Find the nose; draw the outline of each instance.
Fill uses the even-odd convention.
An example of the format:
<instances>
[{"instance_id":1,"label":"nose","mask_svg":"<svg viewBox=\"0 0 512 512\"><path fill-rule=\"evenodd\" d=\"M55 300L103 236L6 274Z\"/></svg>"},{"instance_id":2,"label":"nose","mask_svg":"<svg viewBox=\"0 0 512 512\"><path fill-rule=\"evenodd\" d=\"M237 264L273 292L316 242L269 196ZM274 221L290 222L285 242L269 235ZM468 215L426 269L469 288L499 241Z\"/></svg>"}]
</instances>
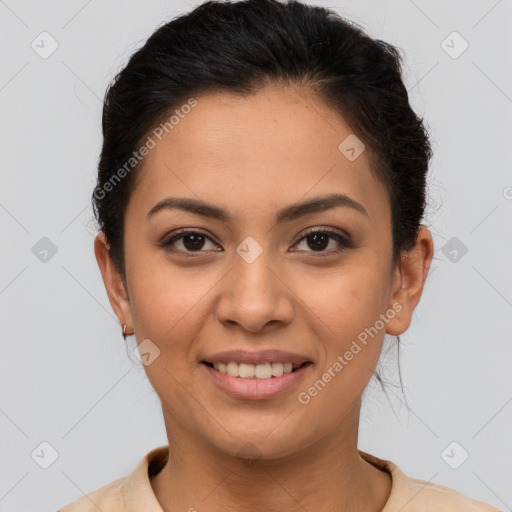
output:
<instances>
[{"instance_id":1,"label":"nose","mask_svg":"<svg viewBox=\"0 0 512 512\"><path fill-rule=\"evenodd\" d=\"M228 327L238 326L253 333L259 332L271 326L275 328L291 323L294 314L293 299L293 292L279 271L273 268L264 251L256 260L249 263L242 258L236 257L232 269L219 284L219 296L216 306L216 318Z\"/></svg>"}]
</instances>

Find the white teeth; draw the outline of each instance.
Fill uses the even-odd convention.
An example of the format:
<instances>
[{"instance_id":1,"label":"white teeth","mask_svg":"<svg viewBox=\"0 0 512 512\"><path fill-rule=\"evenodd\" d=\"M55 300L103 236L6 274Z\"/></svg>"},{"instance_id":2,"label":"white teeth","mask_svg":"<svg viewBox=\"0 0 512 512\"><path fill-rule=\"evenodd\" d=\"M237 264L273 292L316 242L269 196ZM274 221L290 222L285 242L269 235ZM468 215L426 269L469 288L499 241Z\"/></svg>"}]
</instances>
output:
<instances>
[{"instance_id":1,"label":"white teeth","mask_svg":"<svg viewBox=\"0 0 512 512\"><path fill-rule=\"evenodd\" d=\"M221 373L231 375L229 376L250 379L269 379L273 377L279 377L286 373L290 373L301 365L297 364L276 362L270 363L268 362L256 365L231 361L227 363L213 363L213 368Z\"/></svg>"},{"instance_id":2,"label":"white teeth","mask_svg":"<svg viewBox=\"0 0 512 512\"><path fill-rule=\"evenodd\" d=\"M282 363L272 363L271 367L273 376L277 377L281 376L284 372L284 368Z\"/></svg>"},{"instance_id":3,"label":"white teeth","mask_svg":"<svg viewBox=\"0 0 512 512\"><path fill-rule=\"evenodd\" d=\"M268 379L272 377L272 368L271 364L267 362L263 364L259 364L255 366L255 377L259 379ZM280 363L275 363L278 364Z\"/></svg>"},{"instance_id":4,"label":"white teeth","mask_svg":"<svg viewBox=\"0 0 512 512\"><path fill-rule=\"evenodd\" d=\"M253 378L255 374L255 365L251 364L240 363L238 366L238 373L239 377L244 378Z\"/></svg>"},{"instance_id":5,"label":"white teeth","mask_svg":"<svg viewBox=\"0 0 512 512\"><path fill-rule=\"evenodd\" d=\"M237 377L239 376L238 369L239 365L235 362L229 362L227 365L227 374L228 374L233 377Z\"/></svg>"}]
</instances>

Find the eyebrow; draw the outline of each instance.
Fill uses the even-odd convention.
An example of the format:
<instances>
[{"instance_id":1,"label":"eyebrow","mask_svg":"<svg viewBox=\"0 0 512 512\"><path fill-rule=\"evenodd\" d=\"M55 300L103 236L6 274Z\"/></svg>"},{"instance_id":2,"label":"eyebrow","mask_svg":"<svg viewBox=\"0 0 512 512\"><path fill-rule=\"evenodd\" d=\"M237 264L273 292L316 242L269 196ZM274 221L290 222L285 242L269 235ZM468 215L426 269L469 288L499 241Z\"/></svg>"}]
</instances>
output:
<instances>
[{"instance_id":1,"label":"eyebrow","mask_svg":"<svg viewBox=\"0 0 512 512\"><path fill-rule=\"evenodd\" d=\"M358 202L344 194L335 193L325 196L316 198L302 202L293 204L278 211L275 220L276 224L278 224L291 221L306 215L317 213L340 207L346 207L351 208L369 217L365 208ZM158 212L167 209L177 209L205 217L216 219L226 223L231 223L233 220L232 216L226 211L214 205L192 198L180 198L166 197L154 205L148 213L146 217L148 220Z\"/></svg>"}]
</instances>

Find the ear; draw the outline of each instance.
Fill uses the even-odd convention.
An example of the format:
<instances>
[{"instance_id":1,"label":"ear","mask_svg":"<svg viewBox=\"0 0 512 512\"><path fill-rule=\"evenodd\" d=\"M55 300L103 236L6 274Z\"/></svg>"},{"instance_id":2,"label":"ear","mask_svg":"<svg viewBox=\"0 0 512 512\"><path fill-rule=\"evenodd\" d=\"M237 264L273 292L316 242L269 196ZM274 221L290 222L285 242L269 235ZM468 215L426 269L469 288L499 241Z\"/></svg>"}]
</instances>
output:
<instances>
[{"instance_id":1,"label":"ear","mask_svg":"<svg viewBox=\"0 0 512 512\"><path fill-rule=\"evenodd\" d=\"M96 258L110 303L121 325L127 324L127 335L131 332L133 323L128 295L122 275L116 268L111 259L108 250L109 246L104 233L100 232L95 238L94 243L94 250Z\"/></svg>"},{"instance_id":2,"label":"ear","mask_svg":"<svg viewBox=\"0 0 512 512\"><path fill-rule=\"evenodd\" d=\"M396 312L396 316L387 322L386 333L396 336L401 334L409 328L414 310L420 300L431 263L433 255L433 241L430 231L424 226L420 226L415 246L412 249L401 256L401 260L394 270L393 281L393 290L390 307Z\"/></svg>"}]
</instances>

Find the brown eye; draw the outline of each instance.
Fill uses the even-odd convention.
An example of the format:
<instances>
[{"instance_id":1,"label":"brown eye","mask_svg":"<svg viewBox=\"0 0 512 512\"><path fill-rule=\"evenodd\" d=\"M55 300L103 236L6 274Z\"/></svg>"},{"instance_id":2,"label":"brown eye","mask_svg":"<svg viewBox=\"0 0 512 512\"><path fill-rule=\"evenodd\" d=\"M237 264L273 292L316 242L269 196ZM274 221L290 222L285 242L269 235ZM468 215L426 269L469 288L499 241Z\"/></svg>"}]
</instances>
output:
<instances>
[{"instance_id":1,"label":"brown eye","mask_svg":"<svg viewBox=\"0 0 512 512\"><path fill-rule=\"evenodd\" d=\"M311 251L306 250L305 252L319 253L318 256L326 256L338 253L344 249L352 246L350 241L339 233L331 230L323 230L315 229L306 233L299 241L296 245L300 244L301 242L305 241L307 246ZM326 251L325 250L329 245L330 239L334 239L336 243L334 250Z\"/></svg>"},{"instance_id":2,"label":"brown eye","mask_svg":"<svg viewBox=\"0 0 512 512\"><path fill-rule=\"evenodd\" d=\"M205 240L205 236L201 234L197 234L193 233L194 234L189 234L182 236L183 242L184 247L188 250L192 250L201 249L204 245Z\"/></svg>"},{"instance_id":3,"label":"brown eye","mask_svg":"<svg viewBox=\"0 0 512 512\"><path fill-rule=\"evenodd\" d=\"M302 243L306 243L306 249L298 252L307 252L316 253L316 256L327 256L339 253L346 248L353 247L349 239L338 232L326 229L322 230L316 228L307 232L295 245ZM214 247L218 247L207 235L197 230L183 229L166 238L158 244L171 252L189 255L196 253L206 252L205 245L210 241L213 246L213 250L219 250ZM335 243L335 248L331 250L326 250L334 239Z\"/></svg>"},{"instance_id":4,"label":"brown eye","mask_svg":"<svg viewBox=\"0 0 512 512\"><path fill-rule=\"evenodd\" d=\"M164 239L159 245L173 252L189 253L198 252L206 252L202 250L205 246L208 240L212 241L208 236L200 232L192 230L181 230L169 238ZM181 245L181 248L177 243L178 241Z\"/></svg>"}]
</instances>

